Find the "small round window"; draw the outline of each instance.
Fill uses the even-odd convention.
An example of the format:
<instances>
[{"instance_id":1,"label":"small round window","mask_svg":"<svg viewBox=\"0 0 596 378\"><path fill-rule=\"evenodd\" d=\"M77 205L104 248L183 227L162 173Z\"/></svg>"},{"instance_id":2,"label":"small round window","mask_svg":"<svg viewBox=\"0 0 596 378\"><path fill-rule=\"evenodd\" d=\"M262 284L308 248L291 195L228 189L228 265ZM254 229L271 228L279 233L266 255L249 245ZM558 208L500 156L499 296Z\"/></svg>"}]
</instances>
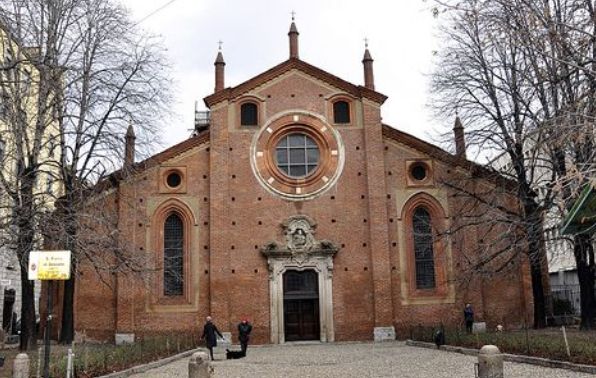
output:
<instances>
[{"instance_id":1,"label":"small round window","mask_svg":"<svg viewBox=\"0 0 596 378\"><path fill-rule=\"evenodd\" d=\"M426 179L427 177L427 166L421 163L418 163L411 166L411 175L414 179L418 181L422 181Z\"/></svg>"},{"instance_id":2,"label":"small round window","mask_svg":"<svg viewBox=\"0 0 596 378\"><path fill-rule=\"evenodd\" d=\"M181 183L182 179L179 173L177 172L172 172L167 175L166 181L168 186L172 188L174 188L178 187Z\"/></svg>"},{"instance_id":3,"label":"small round window","mask_svg":"<svg viewBox=\"0 0 596 378\"><path fill-rule=\"evenodd\" d=\"M315 141L307 135L302 133L293 133L284 136L280 139L276 147L276 165L283 173L292 178L303 178L315 171L319 163L320 155L319 149Z\"/></svg>"}]
</instances>

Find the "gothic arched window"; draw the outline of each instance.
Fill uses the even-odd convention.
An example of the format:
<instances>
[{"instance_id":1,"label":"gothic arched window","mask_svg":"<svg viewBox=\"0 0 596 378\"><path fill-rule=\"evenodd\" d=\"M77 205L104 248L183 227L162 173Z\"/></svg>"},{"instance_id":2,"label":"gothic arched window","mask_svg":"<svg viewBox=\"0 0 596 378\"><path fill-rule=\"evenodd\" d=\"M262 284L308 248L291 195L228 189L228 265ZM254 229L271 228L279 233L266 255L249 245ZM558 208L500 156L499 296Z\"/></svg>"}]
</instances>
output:
<instances>
[{"instance_id":1,"label":"gothic arched window","mask_svg":"<svg viewBox=\"0 0 596 378\"><path fill-rule=\"evenodd\" d=\"M166 219L164 224L163 245L164 250L163 257L164 275L163 280L164 296L172 296L183 295L184 269L184 263L183 259L184 253L184 226L181 218L177 213L172 213Z\"/></svg>"},{"instance_id":2,"label":"gothic arched window","mask_svg":"<svg viewBox=\"0 0 596 378\"><path fill-rule=\"evenodd\" d=\"M412 229L413 233L413 241L415 265L415 280L417 289L430 289L435 288L435 274L434 263L433 240L432 228L430 215L427 209L423 207L417 207L414 212Z\"/></svg>"}]
</instances>

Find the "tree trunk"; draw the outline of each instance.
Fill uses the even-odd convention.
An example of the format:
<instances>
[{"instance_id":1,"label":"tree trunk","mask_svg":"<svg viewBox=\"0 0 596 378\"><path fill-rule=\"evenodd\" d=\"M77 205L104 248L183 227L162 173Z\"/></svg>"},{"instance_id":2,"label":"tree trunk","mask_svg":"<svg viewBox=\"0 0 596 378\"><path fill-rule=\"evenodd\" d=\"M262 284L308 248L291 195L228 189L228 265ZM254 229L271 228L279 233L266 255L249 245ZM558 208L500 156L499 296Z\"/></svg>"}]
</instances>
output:
<instances>
[{"instance_id":1,"label":"tree trunk","mask_svg":"<svg viewBox=\"0 0 596 378\"><path fill-rule=\"evenodd\" d=\"M64 282L64 292L61 324L60 343L65 344L71 344L74 338L74 301L75 283L75 279L74 274L71 274L71 278Z\"/></svg>"},{"instance_id":2,"label":"tree trunk","mask_svg":"<svg viewBox=\"0 0 596 378\"><path fill-rule=\"evenodd\" d=\"M28 252L26 255L26 259L19 259L22 261L21 266L21 313L20 342L19 349L23 351L35 349L37 342L36 319L35 312L34 289L34 281L28 280Z\"/></svg>"},{"instance_id":3,"label":"tree trunk","mask_svg":"<svg viewBox=\"0 0 596 378\"><path fill-rule=\"evenodd\" d=\"M532 201L524 206L526 218L526 230L528 241L528 252L532 284L534 315L534 328L542 328L546 327L546 299L544 291L543 278L543 272L542 265L546 258L545 254L544 245L542 242L542 224L536 204Z\"/></svg>"},{"instance_id":4,"label":"tree trunk","mask_svg":"<svg viewBox=\"0 0 596 378\"><path fill-rule=\"evenodd\" d=\"M580 329L585 330L589 330L594 328L594 318L596 315L596 302L594 286L595 282L595 274L596 268L594 260L594 250L591 241L590 235L574 235L574 252L580 289L581 320Z\"/></svg>"}]
</instances>

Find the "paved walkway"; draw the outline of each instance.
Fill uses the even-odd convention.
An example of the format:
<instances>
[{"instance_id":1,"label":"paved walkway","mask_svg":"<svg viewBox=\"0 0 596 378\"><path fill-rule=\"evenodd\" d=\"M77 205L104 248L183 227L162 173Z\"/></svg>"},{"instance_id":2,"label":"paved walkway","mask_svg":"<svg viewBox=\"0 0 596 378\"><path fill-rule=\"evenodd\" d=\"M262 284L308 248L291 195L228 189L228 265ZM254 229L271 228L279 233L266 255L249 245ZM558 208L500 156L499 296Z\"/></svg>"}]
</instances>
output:
<instances>
[{"instance_id":1,"label":"paved walkway","mask_svg":"<svg viewBox=\"0 0 596 378\"><path fill-rule=\"evenodd\" d=\"M296 378L396 377L409 378L457 378L474 377L474 364L478 358L455 353L407 346L401 342L377 344L369 343L296 344L277 346L250 347L247 358L236 360L217 360L213 362L216 378L252 377L267 378L273 377ZM505 362L504 377L513 378L524 377L561 378L594 377L594 375L574 372L562 369L553 369L531 365ZM132 376L136 378L188 378L188 357L165 366Z\"/></svg>"}]
</instances>

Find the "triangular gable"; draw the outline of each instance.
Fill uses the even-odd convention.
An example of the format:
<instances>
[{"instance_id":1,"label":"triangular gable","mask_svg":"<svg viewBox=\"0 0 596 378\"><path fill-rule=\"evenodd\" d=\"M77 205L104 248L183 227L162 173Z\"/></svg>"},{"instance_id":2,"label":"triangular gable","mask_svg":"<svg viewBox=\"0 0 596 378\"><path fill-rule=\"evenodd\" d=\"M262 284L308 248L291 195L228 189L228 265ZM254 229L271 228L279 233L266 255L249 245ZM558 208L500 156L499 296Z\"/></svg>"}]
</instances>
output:
<instances>
[{"instance_id":1,"label":"triangular gable","mask_svg":"<svg viewBox=\"0 0 596 378\"><path fill-rule=\"evenodd\" d=\"M227 88L217 92L204 98L205 105L209 108L222 101L235 98L287 72L293 69L299 70L359 98L363 97L381 104L387 99L387 96L365 87L355 85L301 60L296 58L290 58L290 59L234 87Z\"/></svg>"}]
</instances>

